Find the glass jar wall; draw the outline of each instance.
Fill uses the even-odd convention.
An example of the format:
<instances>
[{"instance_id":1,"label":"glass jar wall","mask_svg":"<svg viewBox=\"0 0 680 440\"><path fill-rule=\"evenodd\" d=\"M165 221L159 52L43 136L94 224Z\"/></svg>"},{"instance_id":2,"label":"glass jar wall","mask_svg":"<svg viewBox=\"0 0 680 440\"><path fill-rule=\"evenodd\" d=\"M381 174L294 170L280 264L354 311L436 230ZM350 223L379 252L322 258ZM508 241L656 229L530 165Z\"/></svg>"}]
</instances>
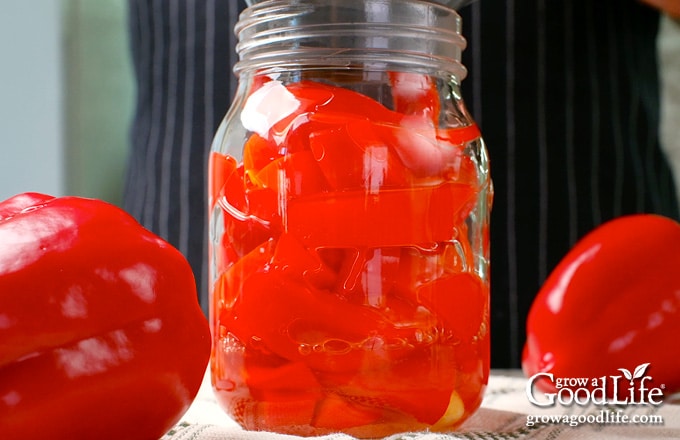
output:
<instances>
[{"instance_id":1,"label":"glass jar wall","mask_svg":"<svg viewBox=\"0 0 680 440\"><path fill-rule=\"evenodd\" d=\"M486 150L479 131L466 109L458 90L466 72L459 59L466 42L460 35L460 18L454 10L426 1L269 0L256 3L243 13L238 24L238 95L214 138L209 167L211 322L213 335L212 384L220 404L244 428L312 436L341 431L360 437L380 437L403 430L453 430L476 410L481 402L489 371L489 246L488 225L492 194Z\"/></svg>"}]
</instances>

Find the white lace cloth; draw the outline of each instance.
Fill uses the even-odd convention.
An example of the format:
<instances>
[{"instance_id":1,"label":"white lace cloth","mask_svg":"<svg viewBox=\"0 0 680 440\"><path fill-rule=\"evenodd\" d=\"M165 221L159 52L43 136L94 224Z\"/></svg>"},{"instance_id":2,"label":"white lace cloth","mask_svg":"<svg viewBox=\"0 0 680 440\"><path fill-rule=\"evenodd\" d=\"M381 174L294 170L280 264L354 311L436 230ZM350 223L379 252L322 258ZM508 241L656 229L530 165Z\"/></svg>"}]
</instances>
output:
<instances>
[{"instance_id":1,"label":"white lace cloth","mask_svg":"<svg viewBox=\"0 0 680 440\"><path fill-rule=\"evenodd\" d=\"M465 439L488 440L523 439L605 439L680 439L680 404L664 403L658 406L647 405L627 406L594 406L584 407L576 405L566 406L557 405L548 409L536 407L529 402L526 393L527 380L518 371L494 371L491 376L483 404L479 411L463 425L459 431L445 434L424 432L398 434L387 438L391 440L444 440ZM218 406L206 377L195 402L177 426L165 435L161 440L299 440L300 437L270 433L246 431L229 418ZM350 435L334 434L314 438L325 440L354 440ZM609 412L609 423L587 422L603 412ZM630 420L646 420L647 423L623 423L624 415ZM544 415L547 421L540 422Z\"/></svg>"}]
</instances>

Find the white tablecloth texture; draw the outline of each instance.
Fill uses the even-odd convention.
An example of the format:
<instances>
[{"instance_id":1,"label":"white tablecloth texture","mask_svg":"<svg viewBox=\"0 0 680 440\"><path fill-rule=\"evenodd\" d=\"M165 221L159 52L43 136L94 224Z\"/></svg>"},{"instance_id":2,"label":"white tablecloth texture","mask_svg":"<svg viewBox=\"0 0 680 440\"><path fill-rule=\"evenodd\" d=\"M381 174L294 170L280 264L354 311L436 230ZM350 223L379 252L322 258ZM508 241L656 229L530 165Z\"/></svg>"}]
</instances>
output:
<instances>
[{"instance_id":1,"label":"white tablecloth texture","mask_svg":"<svg viewBox=\"0 0 680 440\"><path fill-rule=\"evenodd\" d=\"M559 405L549 408L540 408L530 403L526 394L527 379L515 370L492 371L482 407L455 432L447 433L414 432L391 435L388 440L448 440L463 439L486 440L525 439L573 440L598 439L680 439L680 405L674 400L657 405L599 406ZM207 374L198 395L193 404L178 424L160 440L300 440L301 437L264 432L246 431L228 417L216 403ZM637 416L662 416L663 423L634 424L630 423L584 423L573 426L569 423L551 421L544 423L527 423L527 416L559 415L561 420L599 414L603 410L631 417ZM332 434L313 438L324 440L353 440L353 437L343 434Z\"/></svg>"}]
</instances>

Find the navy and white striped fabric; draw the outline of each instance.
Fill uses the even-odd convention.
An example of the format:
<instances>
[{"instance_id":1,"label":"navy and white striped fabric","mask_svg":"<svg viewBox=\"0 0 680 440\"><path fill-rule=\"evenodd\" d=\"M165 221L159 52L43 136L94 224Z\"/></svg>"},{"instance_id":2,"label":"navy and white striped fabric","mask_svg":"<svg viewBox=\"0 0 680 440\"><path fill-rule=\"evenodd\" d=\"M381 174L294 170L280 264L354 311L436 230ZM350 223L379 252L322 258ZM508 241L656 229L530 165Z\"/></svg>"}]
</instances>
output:
<instances>
[{"instance_id":1,"label":"navy and white striped fabric","mask_svg":"<svg viewBox=\"0 0 680 440\"><path fill-rule=\"evenodd\" d=\"M502 2L481 0L461 10L468 47L463 57L470 76L462 83L466 104L481 128L489 148L496 195L492 217L492 364L496 367L518 367L524 338L524 321L532 299L550 271L575 241L593 227L615 216L636 212L655 212L678 218L678 211L672 177L658 144L659 101L655 49L658 13L632 0L595 0L587 1L509 0ZM145 225L178 247L188 258L196 272L201 303L207 310L205 210L207 154L213 134L234 95L235 81L231 69L235 60L233 27L244 2L229 0L129 0L131 43L138 88L137 109L131 131L131 155L125 191L125 208Z\"/></svg>"},{"instance_id":2,"label":"navy and white striped fabric","mask_svg":"<svg viewBox=\"0 0 680 440\"><path fill-rule=\"evenodd\" d=\"M599 224L614 217L633 212L655 212L678 218L678 211L672 176L658 143L659 103L655 41L658 27L658 13L634 0L551 1L547 0L511 0L496 2L481 0L462 10L464 33L468 40L468 49L463 56L470 75L463 83L463 92L468 107L479 124L490 151L491 166L496 192L492 214L492 360L495 364L514 366L519 365L524 335L524 322L533 297L548 274L577 239Z\"/></svg>"},{"instance_id":3,"label":"navy and white striped fabric","mask_svg":"<svg viewBox=\"0 0 680 440\"><path fill-rule=\"evenodd\" d=\"M245 3L232 0L129 0L130 41L137 85L137 106L130 134L131 148L124 197L124 208L139 220L142 224L173 244L185 255L193 267L203 308L207 313L207 267L205 263L207 251L205 228L207 159L212 138L231 101L236 85L232 69L236 60L234 26Z\"/></svg>"}]
</instances>

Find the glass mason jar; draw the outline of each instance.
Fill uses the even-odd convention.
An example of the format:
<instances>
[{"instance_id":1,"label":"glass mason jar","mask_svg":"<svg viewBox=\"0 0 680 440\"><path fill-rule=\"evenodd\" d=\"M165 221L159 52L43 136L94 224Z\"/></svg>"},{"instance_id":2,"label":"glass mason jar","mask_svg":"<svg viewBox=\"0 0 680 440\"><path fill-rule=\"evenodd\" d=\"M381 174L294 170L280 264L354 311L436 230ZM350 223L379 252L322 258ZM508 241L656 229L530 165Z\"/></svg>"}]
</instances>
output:
<instances>
[{"instance_id":1,"label":"glass mason jar","mask_svg":"<svg viewBox=\"0 0 680 440\"><path fill-rule=\"evenodd\" d=\"M400 431L455 429L479 407L489 372L489 216L492 194L486 147L462 100L459 85L467 72L459 59L466 42L460 33L460 17L454 10L433 2L417 0L262 0L243 12L237 25L239 61L234 69L240 79L236 98L215 136L209 162L210 318L214 341L211 363L212 386L222 407L244 428L308 436L341 431L359 437L379 437Z\"/></svg>"}]
</instances>

